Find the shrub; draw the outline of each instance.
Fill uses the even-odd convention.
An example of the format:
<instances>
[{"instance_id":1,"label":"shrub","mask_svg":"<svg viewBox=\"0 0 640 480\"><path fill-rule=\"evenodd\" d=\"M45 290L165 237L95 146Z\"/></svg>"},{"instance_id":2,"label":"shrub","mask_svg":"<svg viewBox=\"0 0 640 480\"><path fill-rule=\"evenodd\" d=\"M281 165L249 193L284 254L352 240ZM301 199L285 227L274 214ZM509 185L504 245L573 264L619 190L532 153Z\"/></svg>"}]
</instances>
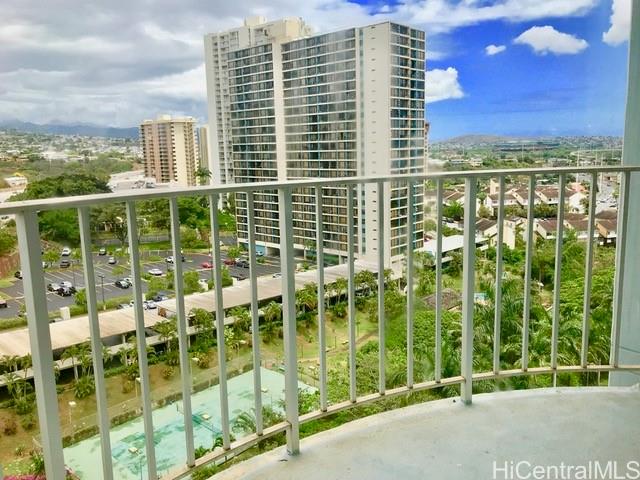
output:
<instances>
[{"instance_id":1,"label":"shrub","mask_svg":"<svg viewBox=\"0 0 640 480\"><path fill-rule=\"evenodd\" d=\"M16 411L19 415L25 415L32 412L34 407L34 403L33 399L28 398L19 398L14 400L14 404Z\"/></svg>"},{"instance_id":2,"label":"shrub","mask_svg":"<svg viewBox=\"0 0 640 480\"><path fill-rule=\"evenodd\" d=\"M2 423L2 430L4 435L11 436L16 434L17 432L17 423L14 418L5 418Z\"/></svg>"},{"instance_id":3,"label":"shrub","mask_svg":"<svg viewBox=\"0 0 640 480\"><path fill-rule=\"evenodd\" d=\"M191 476L192 480L207 480L217 472L217 468L215 465L211 465L198 470L194 472Z\"/></svg>"},{"instance_id":4,"label":"shrub","mask_svg":"<svg viewBox=\"0 0 640 480\"><path fill-rule=\"evenodd\" d=\"M195 449L195 458L197 459L205 455L211 451L212 450L205 448L207 447L200 446Z\"/></svg>"},{"instance_id":5,"label":"shrub","mask_svg":"<svg viewBox=\"0 0 640 480\"><path fill-rule=\"evenodd\" d=\"M208 368L210 363L209 357L207 353L199 353L196 358L197 358L197 364L199 368L204 369Z\"/></svg>"},{"instance_id":6,"label":"shrub","mask_svg":"<svg viewBox=\"0 0 640 480\"><path fill-rule=\"evenodd\" d=\"M174 376L175 370L173 367L169 366L162 370L161 374L163 378L163 379L168 380Z\"/></svg>"},{"instance_id":7,"label":"shrub","mask_svg":"<svg viewBox=\"0 0 640 480\"><path fill-rule=\"evenodd\" d=\"M122 384L121 392L124 394L130 393L134 388L135 386L132 380L126 379Z\"/></svg>"},{"instance_id":8,"label":"shrub","mask_svg":"<svg viewBox=\"0 0 640 480\"><path fill-rule=\"evenodd\" d=\"M34 428L36 424L36 420L34 415L33 414L29 414L27 415L22 417L20 421L20 423L22 427L25 431L29 431L33 429Z\"/></svg>"},{"instance_id":9,"label":"shrub","mask_svg":"<svg viewBox=\"0 0 640 480\"><path fill-rule=\"evenodd\" d=\"M76 381L74 385L74 394L77 399L85 398L91 395L95 390L95 386L94 381L92 376L83 376Z\"/></svg>"}]
</instances>

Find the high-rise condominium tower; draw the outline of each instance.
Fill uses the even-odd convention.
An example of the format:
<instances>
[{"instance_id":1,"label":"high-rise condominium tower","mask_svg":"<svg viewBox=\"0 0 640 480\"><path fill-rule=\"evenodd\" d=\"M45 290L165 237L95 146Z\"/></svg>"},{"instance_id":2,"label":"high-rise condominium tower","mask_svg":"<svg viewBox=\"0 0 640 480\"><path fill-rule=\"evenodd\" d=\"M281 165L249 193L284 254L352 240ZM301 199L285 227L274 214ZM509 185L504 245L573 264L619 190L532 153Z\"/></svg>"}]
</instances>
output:
<instances>
[{"instance_id":1,"label":"high-rise condominium tower","mask_svg":"<svg viewBox=\"0 0 640 480\"><path fill-rule=\"evenodd\" d=\"M234 181L239 183L278 180L364 176L390 176L424 171L424 92L425 32L387 22L284 42L272 41L227 52L227 85L229 93L230 121L228 125ZM358 187L355 192L355 209L348 213L346 207L346 188L325 188L323 192L324 251L340 256L346 253L348 235L355 235L358 256L376 258L378 234L383 234L387 265L404 255L406 247L407 207L407 185L392 182L384 187L384 205L378 205L377 185ZM256 239L266 248L279 249L277 199L275 192L255 195ZM316 223L314 190L294 191L294 244L301 249L314 242ZM415 236L414 248L422 245L422 186L416 186L413 192L417 213L413 215ZM247 241L246 200L239 194L236 207L239 241ZM355 218L354 232L347 232L347 214ZM377 208L384 208L385 225L378 225Z\"/></svg>"},{"instance_id":2,"label":"high-rise condominium tower","mask_svg":"<svg viewBox=\"0 0 640 480\"><path fill-rule=\"evenodd\" d=\"M246 19L243 26L223 32L206 35L204 40L205 46L205 62L207 85L209 129L209 169L212 174L212 182L216 184L233 183L231 131L230 90L228 80L228 53L240 49L272 42L282 42L309 35L312 30L299 18L288 18L267 23L265 18L257 16Z\"/></svg>"},{"instance_id":3,"label":"high-rise condominium tower","mask_svg":"<svg viewBox=\"0 0 640 480\"><path fill-rule=\"evenodd\" d=\"M195 120L190 117L173 118L168 115L161 115L155 120L144 120L140 126L140 138L143 154L145 176L155 178L157 183L176 183L181 186L196 186L197 150L195 131Z\"/></svg>"}]
</instances>

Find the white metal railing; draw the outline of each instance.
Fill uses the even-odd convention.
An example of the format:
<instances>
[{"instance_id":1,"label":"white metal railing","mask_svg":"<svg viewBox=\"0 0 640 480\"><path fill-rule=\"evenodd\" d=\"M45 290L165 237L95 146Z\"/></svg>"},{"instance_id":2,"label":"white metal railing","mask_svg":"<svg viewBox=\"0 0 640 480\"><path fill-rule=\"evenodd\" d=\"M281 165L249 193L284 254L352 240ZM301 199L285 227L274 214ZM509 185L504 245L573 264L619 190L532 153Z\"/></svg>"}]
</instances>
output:
<instances>
[{"instance_id":1,"label":"white metal railing","mask_svg":"<svg viewBox=\"0 0 640 480\"><path fill-rule=\"evenodd\" d=\"M159 191L96 195L11 203L0 206L0 214L15 214L23 273L24 289L33 364L33 372L47 476L51 480L64 479L65 471L55 380L51 370L52 354L37 213L44 210L73 208L78 210L93 357L102 460L102 473L105 480L114 478L109 435L109 417L103 368L89 224L89 207L108 203L125 203L129 233L137 230L136 201L163 198L169 201L173 258L180 259L181 249L177 198L184 196L208 196L211 214L213 265L221 266L220 235L216 208L219 195L239 192L247 194L248 234L251 294L247 301L251 308L253 365L261 365L253 196L255 192L270 190L278 191L285 375L285 422L265 428L262 416L260 369L254 367L256 433L232 442L227 385L222 278L220 268L214 270L214 291L223 449L195 459L190 395L192 390L181 262L175 261L176 313L185 429L186 455L184 468L170 474L168 478L184 478L191 469L235 454L274 434L286 431L288 451L293 455L299 451L299 425L357 405L410 392L460 384L463 403L471 403L473 381L498 379L521 375L550 374L567 373L640 370L640 365L619 365L620 313L623 300L624 244L628 218L628 193L631 177L640 167L603 166L596 167L472 171L359 178L321 179L198 187ZM329 186L346 187L346 206L353 213L355 185L377 184L378 225L385 225L384 185L405 183L410 190L428 180L436 182L437 210L435 355L433 380L414 383L413 321L415 305L413 295L413 247L407 250L407 382L403 387L387 389L385 375L384 234L378 234L378 291L379 381L377 393L358 397L356 387L356 337L354 219L352 215L347 216L348 242L348 356L349 400L330 405L327 398L327 369L322 210L322 188ZM592 183L589 210L589 232L593 234L595 219L595 180L599 172L621 173L610 361L609 365L588 364L591 275L593 263L593 235L588 235L580 364L576 365L558 365L560 277L563 239L563 209L559 208L556 240L550 366L529 368L529 327L533 246L534 193L537 175L554 175L559 178L560 206L564 204L567 174L590 173ZM299 187L314 188L317 196L316 216L318 311L320 409L299 416L296 334L295 275L292 192ZM529 177L521 367L502 371L500 364L501 289L503 266L503 233L505 214L505 180L507 176ZM486 372L474 372L473 359L474 288L476 243L475 238L477 183L479 178L495 178L499 183L495 310L492 369ZM459 374L443 378L442 353L442 229L444 181L452 178L465 180L463 250L461 366ZM132 277L148 478L158 478L153 432L152 407L146 349L138 240L136 235L128 235L128 243ZM414 197L408 194L408 218L413 219L416 212ZM407 245L413 246L414 222L408 221Z\"/></svg>"}]
</instances>

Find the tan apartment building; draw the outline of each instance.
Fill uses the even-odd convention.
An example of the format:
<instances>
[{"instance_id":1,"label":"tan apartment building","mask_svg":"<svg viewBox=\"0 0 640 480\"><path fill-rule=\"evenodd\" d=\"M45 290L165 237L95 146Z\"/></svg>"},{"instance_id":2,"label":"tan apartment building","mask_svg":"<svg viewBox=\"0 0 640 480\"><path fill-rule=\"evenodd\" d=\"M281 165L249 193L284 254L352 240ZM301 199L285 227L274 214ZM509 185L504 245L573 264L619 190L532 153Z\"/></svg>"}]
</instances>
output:
<instances>
[{"instance_id":1,"label":"tan apartment building","mask_svg":"<svg viewBox=\"0 0 640 480\"><path fill-rule=\"evenodd\" d=\"M140 139L143 155L145 176L155 178L157 183L174 183L181 186L196 186L196 175L198 151L195 132L195 120L191 117L172 117L168 115L161 115L155 120L144 120L140 126Z\"/></svg>"}]
</instances>

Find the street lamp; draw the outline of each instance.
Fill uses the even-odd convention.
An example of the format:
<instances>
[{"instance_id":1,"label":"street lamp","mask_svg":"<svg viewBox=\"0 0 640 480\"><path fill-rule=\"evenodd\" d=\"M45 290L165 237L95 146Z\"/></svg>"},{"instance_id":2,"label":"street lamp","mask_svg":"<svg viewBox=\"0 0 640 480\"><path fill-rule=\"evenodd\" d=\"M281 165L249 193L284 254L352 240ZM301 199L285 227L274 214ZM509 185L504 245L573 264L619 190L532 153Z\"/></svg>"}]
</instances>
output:
<instances>
[{"instance_id":1,"label":"street lamp","mask_svg":"<svg viewBox=\"0 0 640 480\"><path fill-rule=\"evenodd\" d=\"M101 281L101 288L102 296L103 310L106 310L106 306L104 288L104 275L100 274L98 275Z\"/></svg>"},{"instance_id":2,"label":"street lamp","mask_svg":"<svg viewBox=\"0 0 640 480\"><path fill-rule=\"evenodd\" d=\"M69 401L68 404L69 408L68 413L69 411L69 423L71 431L72 436L74 432L72 420L72 411L77 405L75 401Z\"/></svg>"}]
</instances>

